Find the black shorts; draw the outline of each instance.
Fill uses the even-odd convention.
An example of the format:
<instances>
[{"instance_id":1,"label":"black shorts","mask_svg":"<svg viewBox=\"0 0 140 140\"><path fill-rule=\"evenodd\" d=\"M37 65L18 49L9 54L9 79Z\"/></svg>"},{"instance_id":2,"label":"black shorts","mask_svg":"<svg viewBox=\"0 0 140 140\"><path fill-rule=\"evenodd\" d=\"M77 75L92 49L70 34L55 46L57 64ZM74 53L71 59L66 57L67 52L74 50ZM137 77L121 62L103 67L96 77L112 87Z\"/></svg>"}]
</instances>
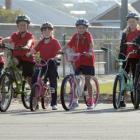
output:
<instances>
[{"instance_id":1,"label":"black shorts","mask_svg":"<svg viewBox=\"0 0 140 140\"><path fill-rule=\"evenodd\" d=\"M88 75L95 75L95 70L94 66L80 66L79 68L75 70L75 74L77 75L81 74Z\"/></svg>"},{"instance_id":2,"label":"black shorts","mask_svg":"<svg viewBox=\"0 0 140 140\"><path fill-rule=\"evenodd\" d=\"M18 66L16 66L22 69L22 75L25 77L32 77L32 75L34 71L34 63L26 61L21 61L20 59Z\"/></svg>"}]
</instances>

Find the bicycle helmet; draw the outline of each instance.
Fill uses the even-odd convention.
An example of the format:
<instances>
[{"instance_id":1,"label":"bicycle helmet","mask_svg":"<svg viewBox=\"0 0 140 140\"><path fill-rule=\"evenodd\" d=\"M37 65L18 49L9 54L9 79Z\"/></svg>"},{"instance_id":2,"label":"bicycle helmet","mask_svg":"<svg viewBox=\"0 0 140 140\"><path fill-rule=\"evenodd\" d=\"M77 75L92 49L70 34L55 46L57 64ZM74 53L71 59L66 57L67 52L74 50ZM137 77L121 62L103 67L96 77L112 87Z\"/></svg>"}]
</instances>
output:
<instances>
[{"instance_id":1,"label":"bicycle helmet","mask_svg":"<svg viewBox=\"0 0 140 140\"><path fill-rule=\"evenodd\" d=\"M48 22L46 22L42 24L40 28L41 32L43 29L50 28L52 31L54 27L53 27L52 23Z\"/></svg>"},{"instance_id":2,"label":"bicycle helmet","mask_svg":"<svg viewBox=\"0 0 140 140\"><path fill-rule=\"evenodd\" d=\"M16 20L16 24L18 24L20 22L24 21L28 23L29 25L30 23L30 18L26 15L19 15L21 16L17 16Z\"/></svg>"},{"instance_id":3,"label":"bicycle helmet","mask_svg":"<svg viewBox=\"0 0 140 140\"><path fill-rule=\"evenodd\" d=\"M131 18L135 18L133 19L139 20L139 16L135 13L129 13L126 17L127 21Z\"/></svg>"},{"instance_id":4,"label":"bicycle helmet","mask_svg":"<svg viewBox=\"0 0 140 140\"><path fill-rule=\"evenodd\" d=\"M82 25L86 26L87 28L89 25L89 24L88 20L84 19L78 19L75 24L75 26Z\"/></svg>"}]
</instances>

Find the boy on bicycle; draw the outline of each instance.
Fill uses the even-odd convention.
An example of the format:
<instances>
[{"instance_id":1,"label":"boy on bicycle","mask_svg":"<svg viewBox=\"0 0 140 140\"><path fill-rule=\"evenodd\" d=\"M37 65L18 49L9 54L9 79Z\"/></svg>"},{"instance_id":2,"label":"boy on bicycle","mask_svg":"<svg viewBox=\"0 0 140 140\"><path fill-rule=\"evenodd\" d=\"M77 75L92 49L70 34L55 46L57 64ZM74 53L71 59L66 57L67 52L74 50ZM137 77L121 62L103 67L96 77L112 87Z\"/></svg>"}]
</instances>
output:
<instances>
[{"instance_id":1,"label":"boy on bicycle","mask_svg":"<svg viewBox=\"0 0 140 140\"><path fill-rule=\"evenodd\" d=\"M78 75L81 73L84 75L85 75L85 82L88 92L88 96L89 96L87 101L87 109L93 109L94 105L93 97L92 92L92 87L90 83L90 77L94 75L95 75L95 66L94 68L95 57L93 49L94 45L93 40L93 38L90 32L88 32L88 30L89 22L87 20L83 19L78 19L75 24L77 31L72 37L69 42L68 41L67 47L75 53L84 53L84 55L81 55L79 59L75 61L75 74ZM78 105L78 99L75 97L72 107L73 108L77 107Z\"/></svg>"},{"instance_id":2,"label":"boy on bicycle","mask_svg":"<svg viewBox=\"0 0 140 140\"><path fill-rule=\"evenodd\" d=\"M46 75L45 76L45 83L47 78L49 79L50 87L52 87L54 90L52 94L51 93L52 98L51 102L52 110L57 110L57 79L58 75L57 68L57 63L55 59L56 58L58 53L61 49L60 43L58 41L53 35L53 29L54 29L53 25L49 22L46 22L42 24L40 29L42 34L42 38L41 39L35 47L28 55L38 52L40 53L40 55L41 59L46 61L50 59L53 59L49 61L48 65L43 67L42 71L42 75L47 71ZM39 70L37 68L33 76L33 82L34 84L37 80L37 78Z\"/></svg>"},{"instance_id":3,"label":"boy on bicycle","mask_svg":"<svg viewBox=\"0 0 140 140\"><path fill-rule=\"evenodd\" d=\"M25 15L21 15L16 18L16 22L18 30L18 31L13 33L10 38L10 42L14 48L13 53L13 55L16 59L18 63L17 66L22 68L22 73L23 75L30 85L31 85L31 81L34 67L34 60L33 56L28 57L28 56L25 55L33 48L34 44L34 38L32 33L28 31L29 26L30 22L30 18L29 17Z\"/></svg>"}]
</instances>

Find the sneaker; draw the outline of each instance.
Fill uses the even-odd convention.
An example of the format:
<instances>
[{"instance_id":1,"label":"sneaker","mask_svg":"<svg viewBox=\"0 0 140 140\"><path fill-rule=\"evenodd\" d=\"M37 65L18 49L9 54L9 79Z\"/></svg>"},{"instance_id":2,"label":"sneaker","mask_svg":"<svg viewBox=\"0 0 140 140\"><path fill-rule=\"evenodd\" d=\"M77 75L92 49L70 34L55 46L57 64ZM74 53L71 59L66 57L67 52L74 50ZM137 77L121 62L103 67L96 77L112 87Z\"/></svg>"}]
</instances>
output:
<instances>
[{"instance_id":1,"label":"sneaker","mask_svg":"<svg viewBox=\"0 0 140 140\"><path fill-rule=\"evenodd\" d=\"M120 101L120 107L126 107L126 105L124 101Z\"/></svg>"},{"instance_id":2,"label":"sneaker","mask_svg":"<svg viewBox=\"0 0 140 140\"><path fill-rule=\"evenodd\" d=\"M87 100L87 106L92 106L94 103L94 99L91 97L90 96Z\"/></svg>"},{"instance_id":3,"label":"sneaker","mask_svg":"<svg viewBox=\"0 0 140 140\"><path fill-rule=\"evenodd\" d=\"M52 108L52 110L57 110L58 109L56 105L53 105Z\"/></svg>"},{"instance_id":4,"label":"sneaker","mask_svg":"<svg viewBox=\"0 0 140 140\"><path fill-rule=\"evenodd\" d=\"M94 108L94 104L90 106L87 106L87 110L93 110Z\"/></svg>"},{"instance_id":5,"label":"sneaker","mask_svg":"<svg viewBox=\"0 0 140 140\"><path fill-rule=\"evenodd\" d=\"M73 101L73 102L69 107L70 110L77 108L79 106L78 101Z\"/></svg>"},{"instance_id":6,"label":"sneaker","mask_svg":"<svg viewBox=\"0 0 140 140\"><path fill-rule=\"evenodd\" d=\"M94 106L94 101L92 97L89 97L87 100L87 110L89 110L93 109L95 105Z\"/></svg>"}]
</instances>

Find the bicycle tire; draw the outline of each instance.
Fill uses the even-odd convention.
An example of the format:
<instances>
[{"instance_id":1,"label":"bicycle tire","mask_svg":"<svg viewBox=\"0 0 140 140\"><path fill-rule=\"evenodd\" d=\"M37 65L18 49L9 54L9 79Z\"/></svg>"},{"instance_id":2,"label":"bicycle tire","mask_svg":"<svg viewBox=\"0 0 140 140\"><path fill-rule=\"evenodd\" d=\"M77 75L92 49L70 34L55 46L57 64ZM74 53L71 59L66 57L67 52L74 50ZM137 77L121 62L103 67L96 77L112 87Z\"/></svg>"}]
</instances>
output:
<instances>
[{"instance_id":1,"label":"bicycle tire","mask_svg":"<svg viewBox=\"0 0 140 140\"><path fill-rule=\"evenodd\" d=\"M120 93L125 91L121 91L122 86L121 88L122 84L121 86L122 80L122 79L120 75L117 75L115 78L113 88L113 105L114 109L116 109L120 108L120 104L121 98L122 93ZM117 89L117 85L118 87L120 89ZM117 95L118 92L118 97Z\"/></svg>"},{"instance_id":2,"label":"bicycle tire","mask_svg":"<svg viewBox=\"0 0 140 140\"><path fill-rule=\"evenodd\" d=\"M139 108L140 98L140 74L137 78L136 76L137 79L135 80L137 81L136 84L134 95L134 108L137 109Z\"/></svg>"},{"instance_id":3,"label":"bicycle tire","mask_svg":"<svg viewBox=\"0 0 140 140\"><path fill-rule=\"evenodd\" d=\"M30 109L30 100L31 88L27 81L24 80L22 83L22 91L21 98L23 105L26 109Z\"/></svg>"},{"instance_id":4,"label":"bicycle tire","mask_svg":"<svg viewBox=\"0 0 140 140\"><path fill-rule=\"evenodd\" d=\"M72 87L73 89L72 85L72 81L71 81L73 77L72 75L67 75L63 80L61 86L60 96L62 107L67 111L71 110L70 109L70 107L73 101L74 95L73 91L72 93Z\"/></svg>"},{"instance_id":5,"label":"bicycle tire","mask_svg":"<svg viewBox=\"0 0 140 140\"><path fill-rule=\"evenodd\" d=\"M3 112L7 111L7 110L9 107L11 103L13 93L12 95L12 80L9 74L8 73L4 73L1 77L0 84L0 98L1 96L0 103L0 111Z\"/></svg>"},{"instance_id":6,"label":"bicycle tire","mask_svg":"<svg viewBox=\"0 0 140 140\"><path fill-rule=\"evenodd\" d=\"M51 93L50 95L49 91L46 91L42 98L41 99L41 103L42 109L47 109L49 107L51 100Z\"/></svg>"},{"instance_id":7,"label":"bicycle tire","mask_svg":"<svg viewBox=\"0 0 140 140\"><path fill-rule=\"evenodd\" d=\"M31 90L30 101L30 110L32 111L36 111L38 108L39 96L38 95L40 88L36 83L35 86L34 84Z\"/></svg>"},{"instance_id":8,"label":"bicycle tire","mask_svg":"<svg viewBox=\"0 0 140 140\"><path fill-rule=\"evenodd\" d=\"M93 100L93 104L95 108L97 104L99 99L99 84L97 78L94 76L93 76L91 77L92 81L90 79L91 86L92 84L92 89L94 89L93 92L92 96ZM86 105L89 106L88 103L87 99L88 101L88 95L84 94L84 100Z\"/></svg>"}]
</instances>

